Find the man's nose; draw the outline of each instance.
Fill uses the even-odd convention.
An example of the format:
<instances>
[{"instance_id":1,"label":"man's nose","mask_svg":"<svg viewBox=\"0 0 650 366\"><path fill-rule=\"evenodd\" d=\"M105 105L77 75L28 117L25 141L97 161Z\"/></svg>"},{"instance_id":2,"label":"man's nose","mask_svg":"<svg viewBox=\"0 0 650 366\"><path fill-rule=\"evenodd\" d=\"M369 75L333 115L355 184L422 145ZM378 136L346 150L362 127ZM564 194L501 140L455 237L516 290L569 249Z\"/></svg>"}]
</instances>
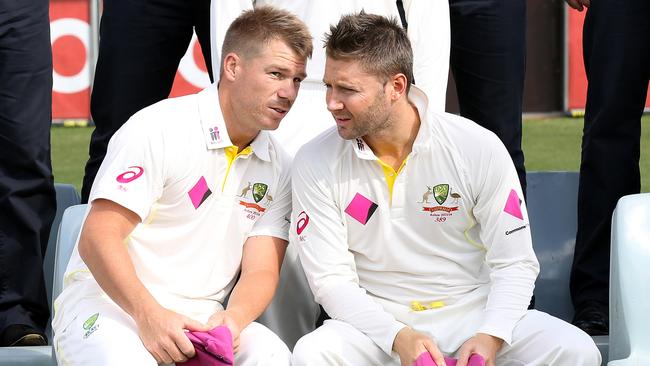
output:
<instances>
[{"instance_id":1,"label":"man's nose","mask_svg":"<svg viewBox=\"0 0 650 366\"><path fill-rule=\"evenodd\" d=\"M343 107L343 103L336 96L333 92L328 90L326 94L326 102L328 111L332 112L333 111L341 110Z\"/></svg>"},{"instance_id":2,"label":"man's nose","mask_svg":"<svg viewBox=\"0 0 650 366\"><path fill-rule=\"evenodd\" d=\"M288 80L283 82L277 92L278 97L283 99L287 99L293 101L296 99L299 88L299 84L294 82L293 80Z\"/></svg>"}]
</instances>

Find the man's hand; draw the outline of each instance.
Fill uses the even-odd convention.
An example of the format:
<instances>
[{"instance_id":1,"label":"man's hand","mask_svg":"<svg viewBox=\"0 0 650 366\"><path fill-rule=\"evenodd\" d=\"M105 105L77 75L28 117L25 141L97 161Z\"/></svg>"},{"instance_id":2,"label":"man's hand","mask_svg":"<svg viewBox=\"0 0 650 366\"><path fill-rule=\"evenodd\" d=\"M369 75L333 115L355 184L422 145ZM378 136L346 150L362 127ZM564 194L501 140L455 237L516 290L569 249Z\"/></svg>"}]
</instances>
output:
<instances>
[{"instance_id":1,"label":"man's hand","mask_svg":"<svg viewBox=\"0 0 650 366\"><path fill-rule=\"evenodd\" d=\"M139 335L145 347L158 363L165 363L184 362L195 355L195 350L193 345L184 332L185 329L192 331L206 331L212 329L207 326L187 317L166 309L160 306L158 306L152 310L148 310L141 315L134 319L138 327Z\"/></svg>"},{"instance_id":2,"label":"man's hand","mask_svg":"<svg viewBox=\"0 0 650 366\"><path fill-rule=\"evenodd\" d=\"M401 366L412 366L418 357L425 352L429 352L438 366L445 366L444 356L440 351L433 340L425 334L416 331L409 327L404 327L398 332L393 345L393 349L400 356Z\"/></svg>"},{"instance_id":3,"label":"man's hand","mask_svg":"<svg viewBox=\"0 0 650 366\"><path fill-rule=\"evenodd\" d=\"M457 366L466 366L471 355L475 353L478 354L484 358L486 366L495 366L495 362L496 354L503 344L503 340L499 338L487 334L477 333L476 335L465 342L460 348Z\"/></svg>"},{"instance_id":4,"label":"man's hand","mask_svg":"<svg viewBox=\"0 0 650 366\"><path fill-rule=\"evenodd\" d=\"M586 7L588 8L590 5L590 0L565 0L566 2L570 7L575 9L581 12Z\"/></svg>"},{"instance_id":5,"label":"man's hand","mask_svg":"<svg viewBox=\"0 0 650 366\"><path fill-rule=\"evenodd\" d=\"M228 327L232 335L233 352L237 353L239 346L239 338L241 330L234 316L231 311L227 310L223 310L215 313L210 317L208 321L208 325L209 329L222 325L224 325Z\"/></svg>"}]
</instances>

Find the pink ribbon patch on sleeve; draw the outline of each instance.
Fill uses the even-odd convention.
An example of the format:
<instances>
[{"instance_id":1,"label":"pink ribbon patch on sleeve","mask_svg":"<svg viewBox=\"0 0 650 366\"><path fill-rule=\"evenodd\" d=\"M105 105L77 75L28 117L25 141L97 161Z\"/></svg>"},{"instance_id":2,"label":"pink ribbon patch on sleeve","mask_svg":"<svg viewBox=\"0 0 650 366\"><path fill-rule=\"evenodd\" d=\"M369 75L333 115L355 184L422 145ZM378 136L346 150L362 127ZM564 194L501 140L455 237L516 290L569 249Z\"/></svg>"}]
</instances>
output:
<instances>
[{"instance_id":1,"label":"pink ribbon patch on sleeve","mask_svg":"<svg viewBox=\"0 0 650 366\"><path fill-rule=\"evenodd\" d=\"M515 189L511 190L507 200L503 211L523 221L523 214L521 210L521 200L518 195Z\"/></svg>"}]
</instances>

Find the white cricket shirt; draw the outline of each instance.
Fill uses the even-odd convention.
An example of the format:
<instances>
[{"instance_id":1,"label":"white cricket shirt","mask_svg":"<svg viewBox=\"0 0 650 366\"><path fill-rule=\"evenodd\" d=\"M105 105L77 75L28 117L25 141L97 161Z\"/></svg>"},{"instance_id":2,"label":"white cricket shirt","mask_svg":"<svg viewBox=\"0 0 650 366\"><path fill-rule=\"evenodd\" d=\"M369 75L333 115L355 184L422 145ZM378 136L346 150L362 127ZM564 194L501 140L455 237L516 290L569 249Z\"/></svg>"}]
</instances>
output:
<instances>
[{"instance_id":1,"label":"white cricket shirt","mask_svg":"<svg viewBox=\"0 0 650 366\"><path fill-rule=\"evenodd\" d=\"M288 158L267 132L262 131L247 148L238 154L229 138L220 109L216 86L212 85L198 94L161 101L135 114L113 137L92 189L90 201L101 198L113 201L136 213L142 219L125 242L139 278L158 301L165 307L187 315L211 313L219 309L222 302L233 286L240 268L243 245L248 236L272 236L287 240L288 218L291 202ZM76 281L95 281L75 248L66 273L66 287L71 287Z\"/></svg>"},{"instance_id":2,"label":"white cricket shirt","mask_svg":"<svg viewBox=\"0 0 650 366\"><path fill-rule=\"evenodd\" d=\"M463 117L429 111L425 95L414 86L408 96L420 113L421 125L412 150L398 174L393 169L382 164L362 139L344 141L333 128L302 147L293 162L293 206L291 239L297 243L302 264L317 302L321 303L331 317L348 322L364 333L390 355L395 335L405 324L434 337L442 352L453 352L466 340L477 332L490 334L510 342L514 326L527 309L539 269L532 247L528 218L516 172L506 149L494 134Z\"/></svg>"}]
</instances>

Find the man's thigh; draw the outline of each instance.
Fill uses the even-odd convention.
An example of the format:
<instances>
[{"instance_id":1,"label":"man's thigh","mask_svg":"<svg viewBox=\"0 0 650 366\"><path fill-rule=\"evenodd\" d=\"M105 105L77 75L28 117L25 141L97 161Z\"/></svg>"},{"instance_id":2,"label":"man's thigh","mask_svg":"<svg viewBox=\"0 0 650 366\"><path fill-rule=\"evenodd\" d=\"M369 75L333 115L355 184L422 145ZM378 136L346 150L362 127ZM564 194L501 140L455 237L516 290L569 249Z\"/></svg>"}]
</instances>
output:
<instances>
[{"instance_id":1,"label":"man's thigh","mask_svg":"<svg viewBox=\"0 0 650 366\"><path fill-rule=\"evenodd\" d=\"M519 322L513 332L512 345L504 345L497 355L497 364L505 366L514 365L551 365L596 366L601 364L601 356L591 337L576 327L562 320L540 311L530 310Z\"/></svg>"},{"instance_id":2,"label":"man's thigh","mask_svg":"<svg viewBox=\"0 0 650 366\"><path fill-rule=\"evenodd\" d=\"M251 365L262 366L266 365L271 366L289 366L291 363L291 353L286 345L278 336L265 326L259 323L253 322L241 331L240 336L240 345L238 353L235 356L235 364L241 366L247 366Z\"/></svg>"},{"instance_id":3,"label":"man's thigh","mask_svg":"<svg viewBox=\"0 0 650 366\"><path fill-rule=\"evenodd\" d=\"M139 338L136 325L132 318L115 304L103 298L84 299L66 311L72 312L66 315L67 324L61 324L59 329L55 329L54 344L59 364L70 365L95 365L99 366L130 365L156 366L157 362L146 349Z\"/></svg>"},{"instance_id":4,"label":"man's thigh","mask_svg":"<svg viewBox=\"0 0 650 366\"><path fill-rule=\"evenodd\" d=\"M341 321L329 319L323 325L314 331L302 337L295 346L292 364L297 366L304 365L323 365L327 364L340 365L362 365L399 366L399 360L397 356L391 357L385 353L367 336L349 324Z\"/></svg>"}]
</instances>

